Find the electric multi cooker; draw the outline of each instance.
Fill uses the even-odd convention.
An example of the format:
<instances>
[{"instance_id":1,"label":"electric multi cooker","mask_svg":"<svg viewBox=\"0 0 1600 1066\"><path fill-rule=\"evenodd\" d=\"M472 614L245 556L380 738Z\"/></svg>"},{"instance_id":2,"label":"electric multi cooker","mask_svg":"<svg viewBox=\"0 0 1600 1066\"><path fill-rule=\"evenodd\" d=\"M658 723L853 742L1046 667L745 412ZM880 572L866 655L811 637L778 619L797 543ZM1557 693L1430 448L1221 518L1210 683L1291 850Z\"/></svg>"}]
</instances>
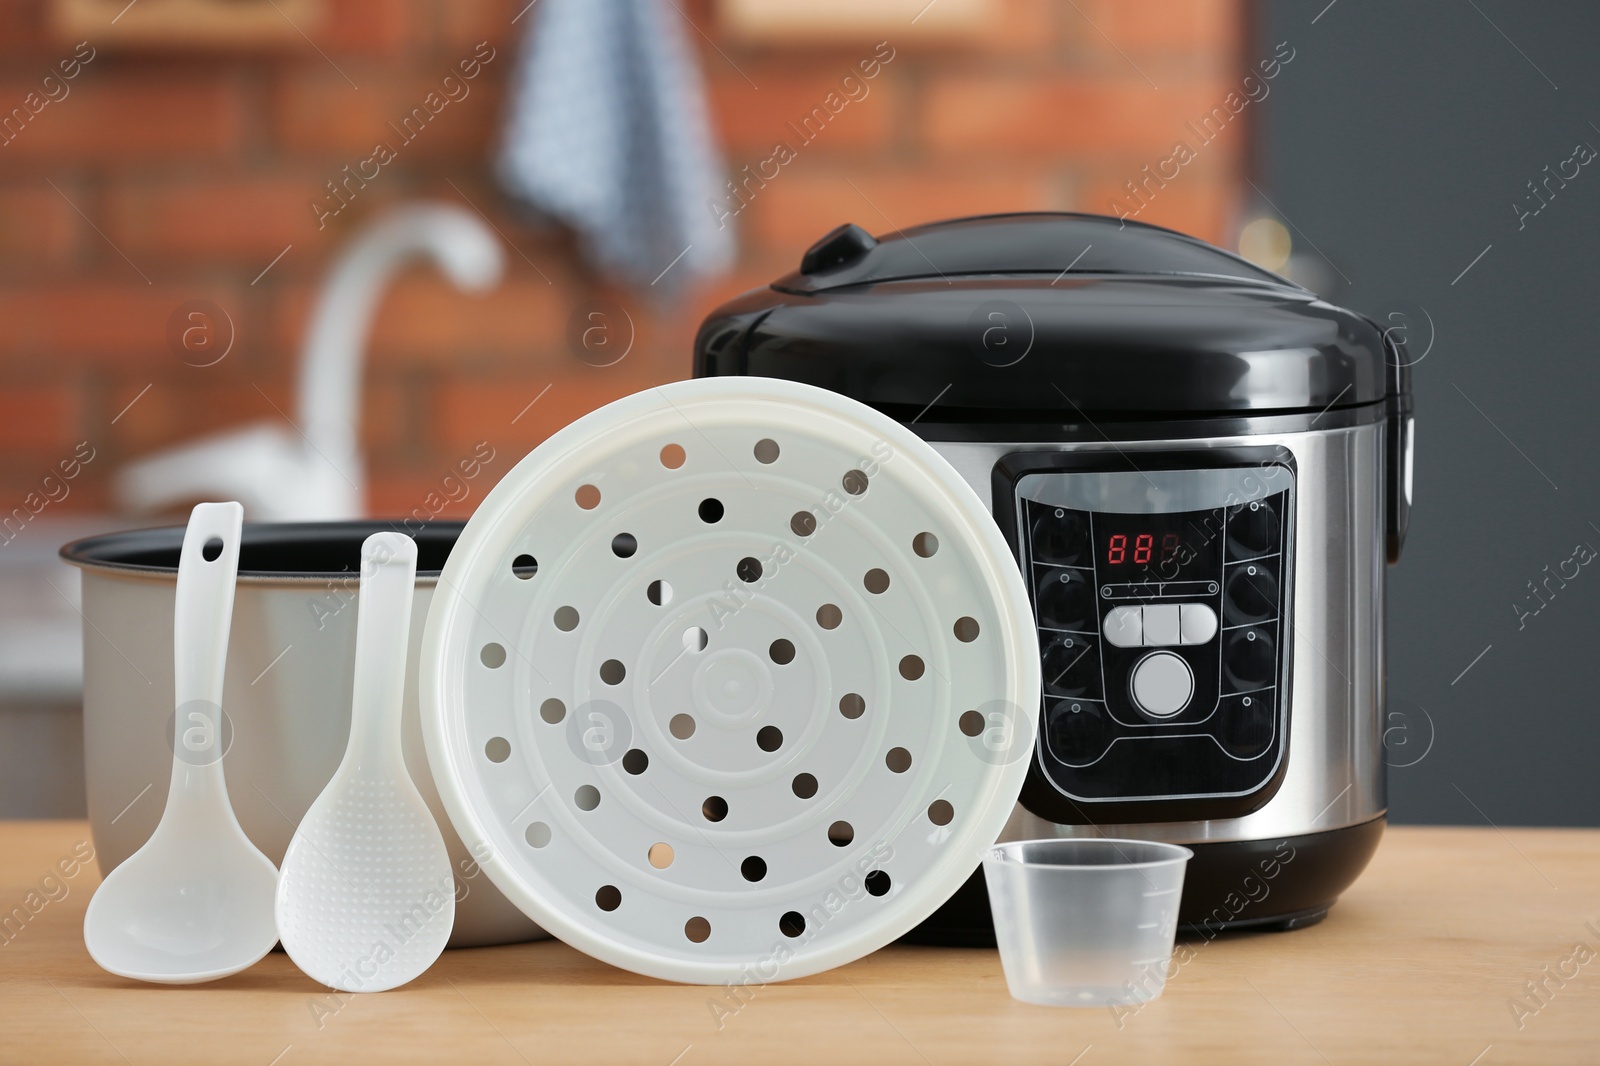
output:
<instances>
[{"instance_id":1,"label":"electric multi cooker","mask_svg":"<svg viewBox=\"0 0 1600 1066\"><path fill-rule=\"evenodd\" d=\"M779 377L837 390L896 418L932 444L990 505L1030 588L1045 682L1028 780L1003 838L1115 836L1185 844L1194 851L1179 916L1191 928L1290 928L1318 921L1373 855L1384 827L1385 563L1398 560L1409 516L1413 424L1409 374L1399 348L1371 321L1229 253L1169 230L1096 216L1039 213L967 218L874 237L855 225L839 226L806 251L798 271L714 310L696 338L695 374ZM984 887L973 879L921 931L929 939L983 941L992 934Z\"/></svg>"}]
</instances>

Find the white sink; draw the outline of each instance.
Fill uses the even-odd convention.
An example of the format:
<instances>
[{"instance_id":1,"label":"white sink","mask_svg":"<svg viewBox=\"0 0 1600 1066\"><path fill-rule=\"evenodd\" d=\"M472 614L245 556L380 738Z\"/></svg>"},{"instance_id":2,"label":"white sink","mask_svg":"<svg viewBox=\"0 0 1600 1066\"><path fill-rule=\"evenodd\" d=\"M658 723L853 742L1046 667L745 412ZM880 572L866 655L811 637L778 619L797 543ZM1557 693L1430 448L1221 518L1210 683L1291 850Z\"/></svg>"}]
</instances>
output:
<instances>
[{"instance_id":1,"label":"white sink","mask_svg":"<svg viewBox=\"0 0 1600 1066\"><path fill-rule=\"evenodd\" d=\"M394 209L354 237L336 259L317 298L300 363L294 423L267 422L199 439L129 463L117 474L117 501L133 512L160 510L200 499L241 501L249 521L335 520L359 518L365 514L365 476L359 449L361 375L366 339L383 290L402 267L418 257L431 258L458 288L481 292L499 281L505 257L495 233L479 216L450 204L413 204Z\"/></svg>"}]
</instances>

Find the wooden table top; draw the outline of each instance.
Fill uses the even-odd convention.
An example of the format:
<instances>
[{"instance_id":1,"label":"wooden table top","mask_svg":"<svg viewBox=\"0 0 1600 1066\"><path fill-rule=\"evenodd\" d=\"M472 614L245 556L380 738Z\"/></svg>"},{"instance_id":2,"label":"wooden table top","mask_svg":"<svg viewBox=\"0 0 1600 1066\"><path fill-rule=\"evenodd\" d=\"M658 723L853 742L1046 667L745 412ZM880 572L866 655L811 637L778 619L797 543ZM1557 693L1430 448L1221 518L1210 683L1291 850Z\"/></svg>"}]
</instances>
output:
<instances>
[{"instance_id":1,"label":"wooden table top","mask_svg":"<svg viewBox=\"0 0 1600 1066\"><path fill-rule=\"evenodd\" d=\"M236 1063L251 1066L365 1062L446 1062L484 1066L572 1061L681 1066L721 1063L1025 1064L1188 1063L1452 1063L1600 1063L1600 830L1392 828L1367 872L1320 925L1287 934L1246 934L1198 942L1162 997L1120 1020L1108 1009L1037 1008L1010 999L995 951L893 946L851 965L813 977L744 991L669 984L613 969L557 942L451 951L423 977L402 989L363 997L333 993L302 975L280 951L236 977L201 986L153 987L115 977L95 967L81 943L82 919L97 876L92 862L62 878L92 847L81 822L0 822L0 1062Z\"/></svg>"}]
</instances>

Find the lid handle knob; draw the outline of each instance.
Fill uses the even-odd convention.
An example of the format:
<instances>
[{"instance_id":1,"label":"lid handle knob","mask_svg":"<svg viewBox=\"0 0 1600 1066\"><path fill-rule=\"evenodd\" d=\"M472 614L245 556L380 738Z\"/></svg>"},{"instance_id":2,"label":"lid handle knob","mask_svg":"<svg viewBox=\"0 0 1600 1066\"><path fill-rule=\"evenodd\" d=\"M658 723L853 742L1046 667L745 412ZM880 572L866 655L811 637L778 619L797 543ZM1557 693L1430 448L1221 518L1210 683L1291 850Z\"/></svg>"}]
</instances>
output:
<instances>
[{"instance_id":1,"label":"lid handle knob","mask_svg":"<svg viewBox=\"0 0 1600 1066\"><path fill-rule=\"evenodd\" d=\"M877 246L877 240L862 228L852 223L846 223L835 228L815 243L804 253L800 268L801 274L810 275L835 269L854 262Z\"/></svg>"}]
</instances>

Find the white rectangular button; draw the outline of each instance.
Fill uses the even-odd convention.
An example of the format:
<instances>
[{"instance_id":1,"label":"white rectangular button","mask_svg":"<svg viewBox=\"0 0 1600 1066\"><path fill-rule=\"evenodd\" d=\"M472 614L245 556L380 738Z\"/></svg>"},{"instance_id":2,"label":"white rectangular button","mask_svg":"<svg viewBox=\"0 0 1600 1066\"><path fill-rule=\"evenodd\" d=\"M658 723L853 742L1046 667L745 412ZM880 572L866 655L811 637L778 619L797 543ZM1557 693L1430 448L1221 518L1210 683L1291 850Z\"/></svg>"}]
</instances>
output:
<instances>
[{"instance_id":1,"label":"white rectangular button","mask_svg":"<svg viewBox=\"0 0 1600 1066\"><path fill-rule=\"evenodd\" d=\"M1143 608L1143 633L1145 646L1155 646L1176 645L1180 643L1180 613L1178 605L1172 604L1148 605Z\"/></svg>"},{"instance_id":2,"label":"white rectangular button","mask_svg":"<svg viewBox=\"0 0 1600 1066\"><path fill-rule=\"evenodd\" d=\"M1217 631L1217 617L1212 608L1204 604L1185 604L1181 606L1181 620L1180 624L1182 643L1187 645L1208 643Z\"/></svg>"},{"instance_id":3,"label":"white rectangular button","mask_svg":"<svg viewBox=\"0 0 1600 1066\"><path fill-rule=\"evenodd\" d=\"M1124 607L1114 607L1105 615L1103 626L1103 635L1108 642L1118 647L1137 647L1143 643L1143 626L1140 607Z\"/></svg>"}]
</instances>

